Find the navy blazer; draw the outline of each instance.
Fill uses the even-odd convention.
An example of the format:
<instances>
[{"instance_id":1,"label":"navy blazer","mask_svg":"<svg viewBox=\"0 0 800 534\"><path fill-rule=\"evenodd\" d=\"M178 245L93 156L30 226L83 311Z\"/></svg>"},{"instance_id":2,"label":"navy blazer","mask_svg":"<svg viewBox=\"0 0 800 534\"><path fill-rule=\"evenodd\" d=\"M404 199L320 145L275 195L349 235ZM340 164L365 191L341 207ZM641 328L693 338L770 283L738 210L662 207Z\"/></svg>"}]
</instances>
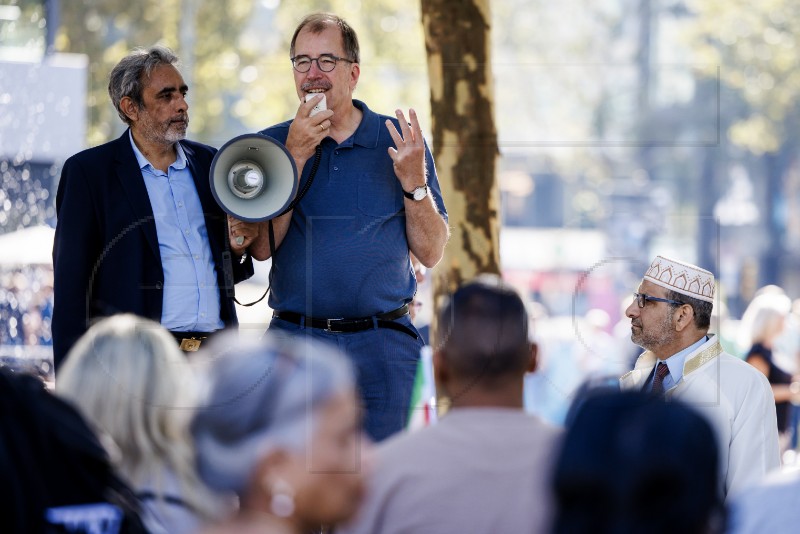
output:
<instances>
[{"instance_id":1,"label":"navy blazer","mask_svg":"<svg viewBox=\"0 0 800 534\"><path fill-rule=\"evenodd\" d=\"M117 140L78 153L64 162L56 198L57 223L53 251L54 279L54 303L52 325L55 366L59 366L75 342L97 318L128 312L161 322L164 278L154 217L147 190L127 131ZM234 283L249 278L254 273L250 256L243 265L229 259L227 243L228 235L226 215L216 203L210 191L209 170L216 148L185 140L180 142L186 155L203 210L220 291L221 319L227 326L238 325L232 294L232 283L226 283L225 272L232 273Z\"/></svg>"}]
</instances>

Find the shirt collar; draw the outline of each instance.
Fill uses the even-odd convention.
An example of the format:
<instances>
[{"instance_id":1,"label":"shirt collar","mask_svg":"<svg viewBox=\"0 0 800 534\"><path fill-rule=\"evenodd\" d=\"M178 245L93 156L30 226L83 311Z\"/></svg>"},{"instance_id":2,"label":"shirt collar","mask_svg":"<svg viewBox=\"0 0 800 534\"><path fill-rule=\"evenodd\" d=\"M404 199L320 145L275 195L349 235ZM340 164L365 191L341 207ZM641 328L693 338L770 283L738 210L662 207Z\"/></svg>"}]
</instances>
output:
<instances>
[{"instance_id":1,"label":"shirt collar","mask_svg":"<svg viewBox=\"0 0 800 534\"><path fill-rule=\"evenodd\" d=\"M703 336L698 341L665 360L657 360L656 365L662 361L667 364L671 376L676 384L680 381L683 376L683 370L685 361L687 357L698 349L708 340L708 336Z\"/></svg>"},{"instance_id":2,"label":"shirt collar","mask_svg":"<svg viewBox=\"0 0 800 534\"><path fill-rule=\"evenodd\" d=\"M141 170L145 170L148 166L153 170L155 169L138 148L133 139L131 130L129 128L129 137L131 145L138 163ZM175 161L169 166L175 170L181 170L185 168L187 164L187 159L180 143L175 143L177 156Z\"/></svg>"}]
</instances>

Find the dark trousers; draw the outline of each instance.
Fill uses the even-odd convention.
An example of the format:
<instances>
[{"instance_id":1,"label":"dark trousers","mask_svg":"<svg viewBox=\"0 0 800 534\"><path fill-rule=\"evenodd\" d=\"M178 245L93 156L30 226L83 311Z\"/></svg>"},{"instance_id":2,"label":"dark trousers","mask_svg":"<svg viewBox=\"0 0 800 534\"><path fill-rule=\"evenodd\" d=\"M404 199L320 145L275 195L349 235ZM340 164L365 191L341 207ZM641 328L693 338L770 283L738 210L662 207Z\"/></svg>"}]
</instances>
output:
<instances>
[{"instance_id":1,"label":"dark trousers","mask_svg":"<svg viewBox=\"0 0 800 534\"><path fill-rule=\"evenodd\" d=\"M303 327L274 317L269 326L269 335L305 335L331 344L347 355L353 363L357 374L357 384L365 412L363 422L364 430L373 441L378 442L404 429L408 419L411 397L422 341L402 332L384 328L379 328L349 333L334 333L319 329ZM416 332L408 315L396 320Z\"/></svg>"}]
</instances>

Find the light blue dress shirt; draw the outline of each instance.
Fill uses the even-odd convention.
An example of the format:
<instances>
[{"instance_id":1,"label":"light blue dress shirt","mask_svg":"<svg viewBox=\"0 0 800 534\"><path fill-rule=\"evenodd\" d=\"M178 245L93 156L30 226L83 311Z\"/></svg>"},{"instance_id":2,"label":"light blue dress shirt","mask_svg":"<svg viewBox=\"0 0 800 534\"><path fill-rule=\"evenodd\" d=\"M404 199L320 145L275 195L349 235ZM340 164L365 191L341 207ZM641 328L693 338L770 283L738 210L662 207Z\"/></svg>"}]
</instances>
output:
<instances>
[{"instance_id":1,"label":"light blue dress shirt","mask_svg":"<svg viewBox=\"0 0 800 534\"><path fill-rule=\"evenodd\" d=\"M177 143L177 157L165 173L153 167L140 151L130 135L132 147L140 167L154 215L164 278L162 314L161 325L172 331L212 332L223 328L224 324L220 317L220 300L214 261L209 242L202 206L182 147Z\"/></svg>"},{"instance_id":2,"label":"light blue dress shirt","mask_svg":"<svg viewBox=\"0 0 800 534\"><path fill-rule=\"evenodd\" d=\"M663 391L667 391L679 383L683 375L683 369L686 357L700 347L708 340L708 336L703 336L700 340L665 360L657 360L656 364L647 381L644 391L651 392L653 387L653 383L654 375L659 363L666 363L669 369L669 374L664 378L663 385Z\"/></svg>"}]
</instances>

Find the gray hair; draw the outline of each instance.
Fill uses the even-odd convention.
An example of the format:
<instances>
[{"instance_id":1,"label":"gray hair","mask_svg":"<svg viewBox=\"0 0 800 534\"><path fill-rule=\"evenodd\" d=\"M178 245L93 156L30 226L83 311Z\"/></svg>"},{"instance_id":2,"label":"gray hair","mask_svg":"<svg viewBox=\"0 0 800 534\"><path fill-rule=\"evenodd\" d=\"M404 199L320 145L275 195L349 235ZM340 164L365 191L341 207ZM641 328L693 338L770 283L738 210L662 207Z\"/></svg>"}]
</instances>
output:
<instances>
[{"instance_id":1,"label":"gray hair","mask_svg":"<svg viewBox=\"0 0 800 534\"><path fill-rule=\"evenodd\" d=\"M215 356L208 373L210 389L205 405L197 411L191 424L197 455L198 471L207 485L219 491L232 491L240 495L245 490L258 462L274 450L304 451L313 437L316 412L336 394L354 389L354 376L350 361L331 347L300 337L293 339L276 339L268 335L258 343L243 344L227 336L220 336L213 347L225 347L227 352Z\"/></svg>"},{"instance_id":2,"label":"gray hair","mask_svg":"<svg viewBox=\"0 0 800 534\"><path fill-rule=\"evenodd\" d=\"M160 46L154 46L148 49L137 48L118 63L111 72L108 87L108 93L121 119L127 124L131 124L130 120L121 108L121 100L127 96L141 109L144 103L142 94L144 86L144 80L149 77L155 68L161 65L177 65L179 61L178 57L168 48Z\"/></svg>"},{"instance_id":3,"label":"gray hair","mask_svg":"<svg viewBox=\"0 0 800 534\"><path fill-rule=\"evenodd\" d=\"M56 394L75 404L96 430L112 440L113 445L108 443L110 453L120 453L115 463L122 474L136 487L151 483L157 493L166 490L163 472L170 472L175 478L187 503L205 518L212 518L221 511L216 499L201 483L195 469L194 453L188 427L192 411L199 394L199 385L188 361L169 332L159 323L130 314L122 314L102 319L90 328L71 349L56 377Z\"/></svg>"}]
</instances>

